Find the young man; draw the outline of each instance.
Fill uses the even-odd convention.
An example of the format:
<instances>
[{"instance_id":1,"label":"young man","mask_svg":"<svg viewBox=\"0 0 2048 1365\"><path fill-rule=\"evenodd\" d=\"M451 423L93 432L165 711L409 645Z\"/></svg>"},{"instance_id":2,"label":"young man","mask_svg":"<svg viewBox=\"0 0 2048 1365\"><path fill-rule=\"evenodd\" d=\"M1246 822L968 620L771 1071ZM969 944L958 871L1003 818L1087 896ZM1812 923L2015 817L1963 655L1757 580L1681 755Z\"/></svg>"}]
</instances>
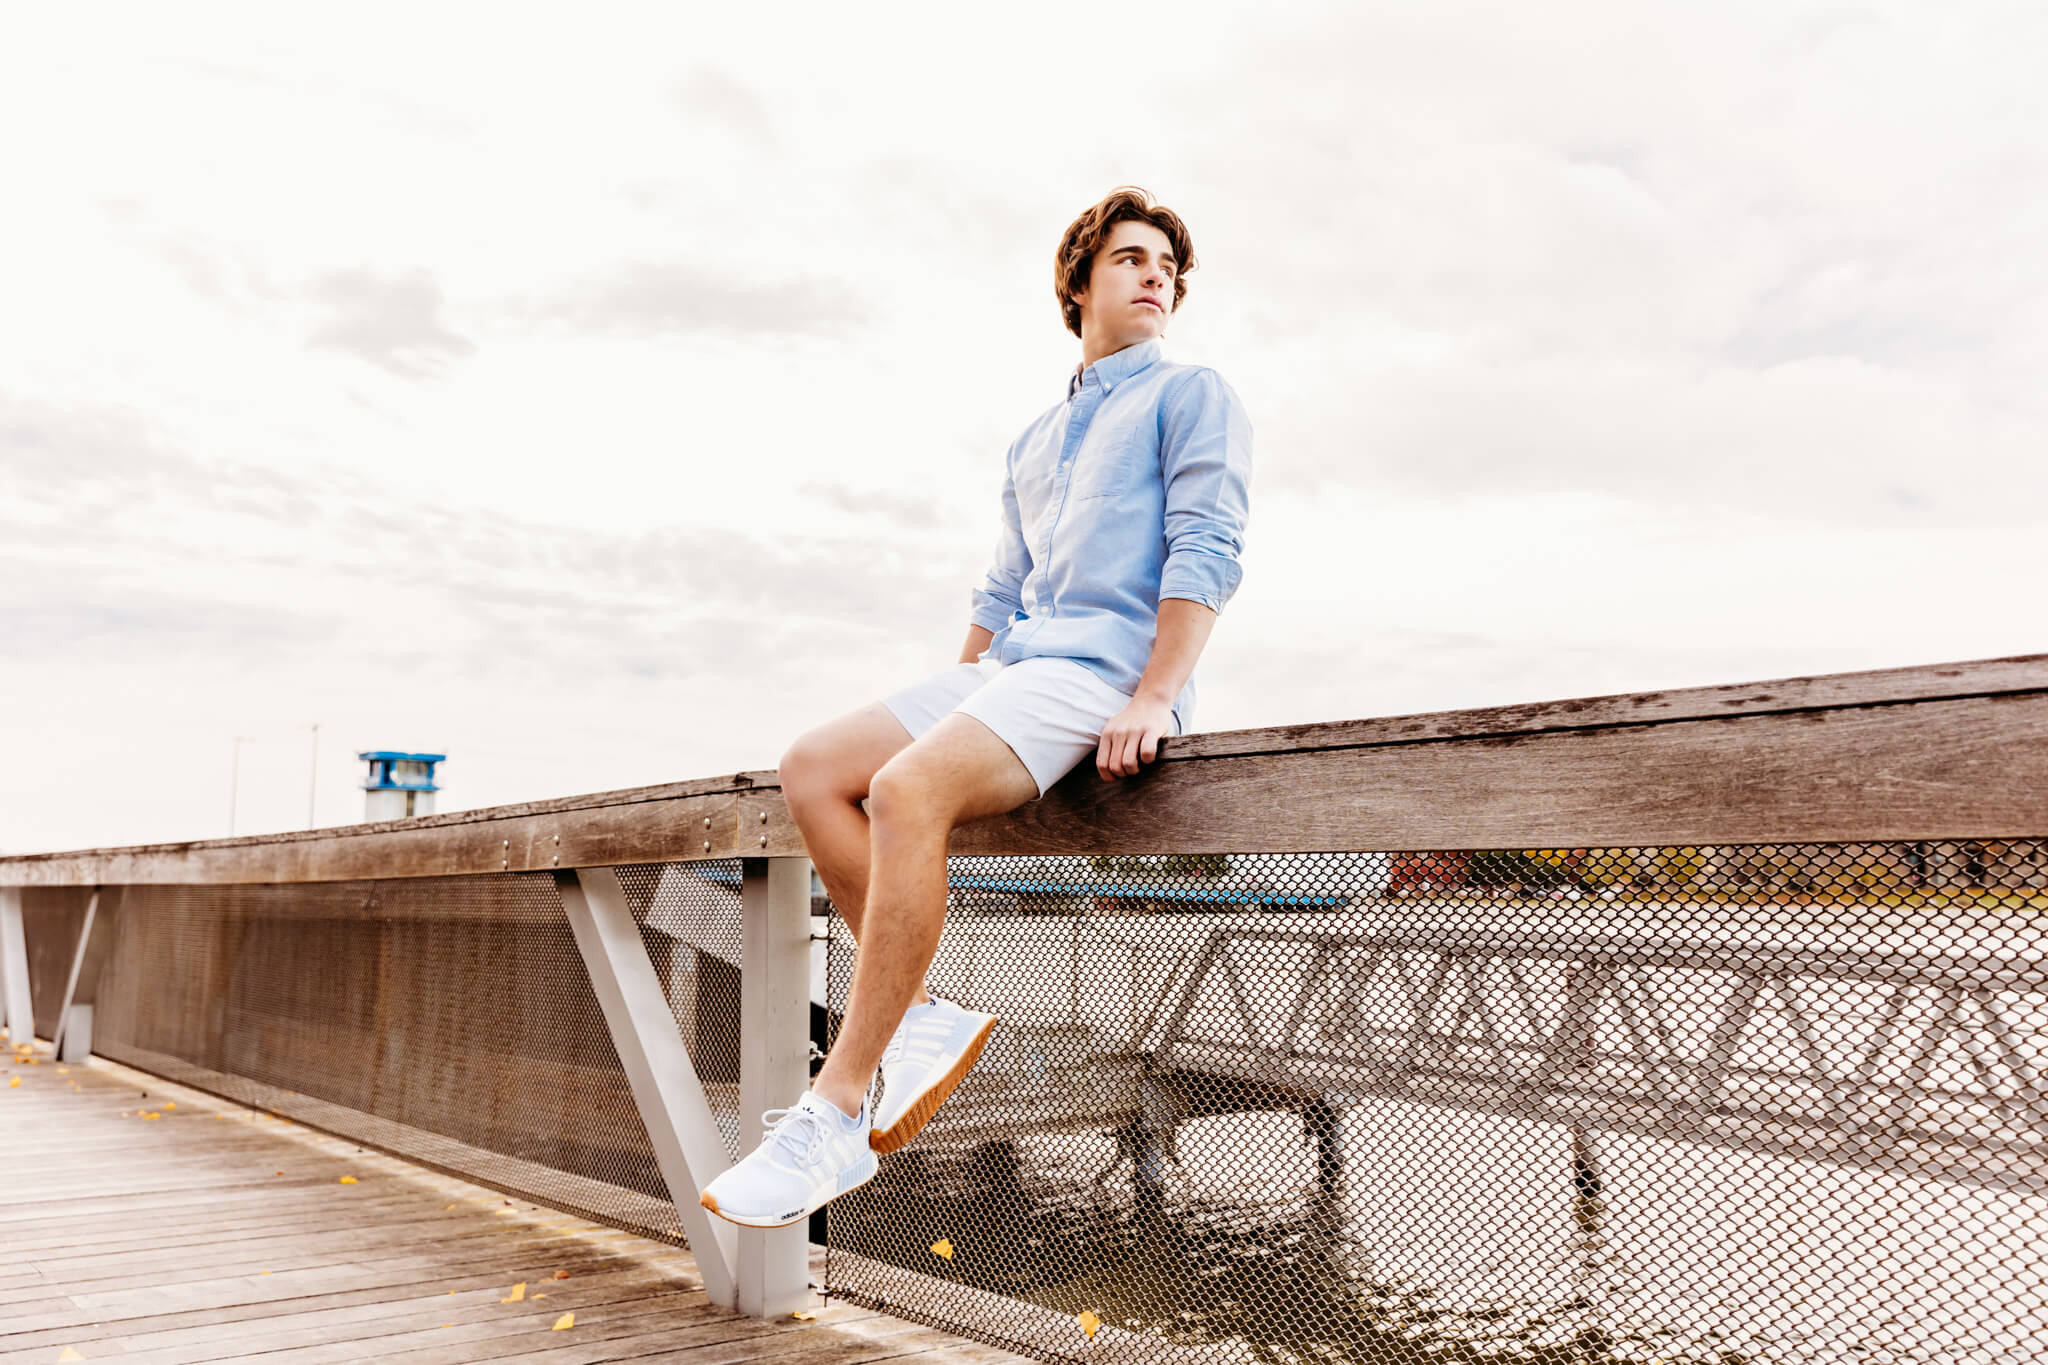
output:
<instances>
[{"instance_id":1,"label":"young man","mask_svg":"<svg viewBox=\"0 0 2048 1365\"><path fill-rule=\"evenodd\" d=\"M780 761L782 790L821 879L860 945L845 1023L819 1075L792 1107L763 1115L771 1130L759 1148L706 1187L700 1203L733 1222L754 1227L789 1225L875 1176L878 1156L910 1142L978 1057L995 1020L923 989L946 915L948 835L956 826L1033 801L1091 753L1103 781L1129 776L1156 758L1160 737L1186 733L1194 714L1193 668L1220 610L1238 586L1251 466L1251 427L1233 390L1212 370L1167 362L1160 343L1196 260L1182 220L1138 189L1118 189L1068 227L1055 258L1056 297L1083 354L1062 401L1029 425L1008 450L1002 489L1003 528L986 581L972 593L971 623L959 662L944 672L801 736ZM867 1095L879 1067L884 1090L873 1112Z\"/></svg>"}]
</instances>

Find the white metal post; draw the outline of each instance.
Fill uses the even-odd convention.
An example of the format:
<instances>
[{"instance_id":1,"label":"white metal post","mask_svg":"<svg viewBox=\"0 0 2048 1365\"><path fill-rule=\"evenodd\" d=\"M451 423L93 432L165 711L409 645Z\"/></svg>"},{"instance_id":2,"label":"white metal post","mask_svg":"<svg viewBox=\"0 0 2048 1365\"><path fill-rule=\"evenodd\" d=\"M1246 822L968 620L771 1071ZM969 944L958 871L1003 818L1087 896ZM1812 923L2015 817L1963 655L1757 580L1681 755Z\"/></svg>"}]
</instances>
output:
<instances>
[{"instance_id":1,"label":"white metal post","mask_svg":"<svg viewBox=\"0 0 2048 1365\"><path fill-rule=\"evenodd\" d=\"M795 1105L809 1085L810 955L810 861L802 856L742 859L742 918L740 1057L741 1151L754 1151L764 1136L763 1111ZM741 1228L739 1242L739 1311L756 1317L771 1318L812 1305L805 1223L776 1229Z\"/></svg>"},{"instance_id":2,"label":"white metal post","mask_svg":"<svg viewBox=\"0 0 2048 1365\"><path fill-rule=\"evenodd\" d=\"M34 1019L22 911L22 890L17 887L0 887L0 994L4 994L6 1024L11 1046L28 1047L34 1040Z\"/></svg>"},{"instance_id":3,"label":"white metal post","mask_svg":"<svg viewBox=\"0 0 2048 1365\"><path fill-rule=\"evenodd\" d=\"M703 1187L732 1164L615 872L607 867L554 873L561 900L651 1143L712 1303L731 1309L736 1305L736 1226L710 1214L697 1201Z\"/></svg>"}]
</instances>

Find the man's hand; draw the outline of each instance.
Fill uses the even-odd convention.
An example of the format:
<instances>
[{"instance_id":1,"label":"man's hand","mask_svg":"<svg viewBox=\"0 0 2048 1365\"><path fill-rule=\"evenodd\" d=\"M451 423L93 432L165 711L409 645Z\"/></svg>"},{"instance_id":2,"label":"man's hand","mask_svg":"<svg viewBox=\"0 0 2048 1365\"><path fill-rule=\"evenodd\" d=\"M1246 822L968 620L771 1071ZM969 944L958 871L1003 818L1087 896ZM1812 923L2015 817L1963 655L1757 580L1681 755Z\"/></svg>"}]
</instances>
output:
<instances>
[{"instance_id":1,"label":"man's hand","mask_svg":"<svg viewBox=\"0 0 2048 1365\"><path fill-rule=\"evenodd\" d=\"M1106 781L1139 773L1141 762L1150 763L1156 759L1159 738L1171 733L1173 724L1171 703L1136 697L1104 726L1098 745L1097 767L1100 777Z\"/></svg>"}]
</instances>

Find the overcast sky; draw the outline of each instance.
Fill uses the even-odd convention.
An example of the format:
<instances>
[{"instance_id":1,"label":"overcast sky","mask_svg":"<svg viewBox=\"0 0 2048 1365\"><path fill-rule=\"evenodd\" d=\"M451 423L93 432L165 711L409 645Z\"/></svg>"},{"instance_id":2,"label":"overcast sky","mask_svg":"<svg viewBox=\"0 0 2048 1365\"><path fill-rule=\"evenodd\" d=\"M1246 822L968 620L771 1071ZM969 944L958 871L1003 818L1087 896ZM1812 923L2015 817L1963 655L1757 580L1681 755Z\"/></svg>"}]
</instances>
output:
<instances>
[{"instance_id":1,"label":"overcast sky","mask_svg":"<svg viewBox=\"0 0 2048 1365\"><path fill-rule=\"evenodd\" d=\"M1078 353L1051 293L1052 249L1070 219L1117 184L1142 184L1186 218L1199 256L1167 354L1219 369L1250 410L1257 462L1243 582L1197 668L1203 731L1986 657L2041 649L2048 452L2048 10L2036 3L1427 4L1016 8L1014 20L968 19L984 7L714 6L385 6L73 6L17 12L0 53L0 743L0 847L10 851L224 835L239 736L238 833L304 826L318 721L317 821L360 819L359 748L445 750L443 810L769 767L796 732L950 663L995 535L1002 451L1027 421L1059 400Z\"/></svg>"}]
</instances>

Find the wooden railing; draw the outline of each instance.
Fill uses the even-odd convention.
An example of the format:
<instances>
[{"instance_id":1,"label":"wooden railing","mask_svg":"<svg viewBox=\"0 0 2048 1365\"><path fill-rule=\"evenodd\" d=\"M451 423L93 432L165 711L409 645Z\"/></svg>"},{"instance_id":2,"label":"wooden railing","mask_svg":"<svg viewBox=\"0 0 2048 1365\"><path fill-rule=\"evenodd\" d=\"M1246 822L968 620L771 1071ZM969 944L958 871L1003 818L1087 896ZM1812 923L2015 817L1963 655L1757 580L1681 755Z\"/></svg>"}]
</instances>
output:
<instances>
[{"instance_id":1,"label":"wooden railing","mask_svg":"<svg viewBox=\"0 0 2048 1365\"><path fill-rule=\"evenodd\" d=\"M1085 763L1037 802L955 831L954 854L1253 852L1857 841L2007 837L2048 831L2048 654L1993 660L1430 714L1190 735L1162 742L1159 761L1134 778L1106 784ZM771 770L425 817L264 836L0 857L0 886L269 883L445 876L719 858L802 856L804 849Z\"/></svg>"},{"instance_id":2,"label":"wooden railing","mask_svg":"<svg viewBox=\"0 0 2048 1365\"><path fill-rule=\"evenodd\" d=\"M1167 740L1158 762L1133 779L1105 784L1086 763L1036 803L955 831L954 854L1267 853L2036 838L2048 832L2048 654L1967 663L1441 713L1195 735ZM695 1194L728 1160L613 868L741 858L748 971L740 979L741 1116L787 1102L807 1074L808 869L774 772L758 772L382 823L254 837L0 857L0 983L14 1040L34 1033L22 901L38 889L75 888L95 908L122 888L354 882L514 873L551 873L639 1108L714 1298L763 1315L783 1311L805 1293L802 1228L740 1234L698 1212ZM105 941L89 910L60 974L67 1019L74 989L88 992Z\"/></svg>"}]
</instances>

